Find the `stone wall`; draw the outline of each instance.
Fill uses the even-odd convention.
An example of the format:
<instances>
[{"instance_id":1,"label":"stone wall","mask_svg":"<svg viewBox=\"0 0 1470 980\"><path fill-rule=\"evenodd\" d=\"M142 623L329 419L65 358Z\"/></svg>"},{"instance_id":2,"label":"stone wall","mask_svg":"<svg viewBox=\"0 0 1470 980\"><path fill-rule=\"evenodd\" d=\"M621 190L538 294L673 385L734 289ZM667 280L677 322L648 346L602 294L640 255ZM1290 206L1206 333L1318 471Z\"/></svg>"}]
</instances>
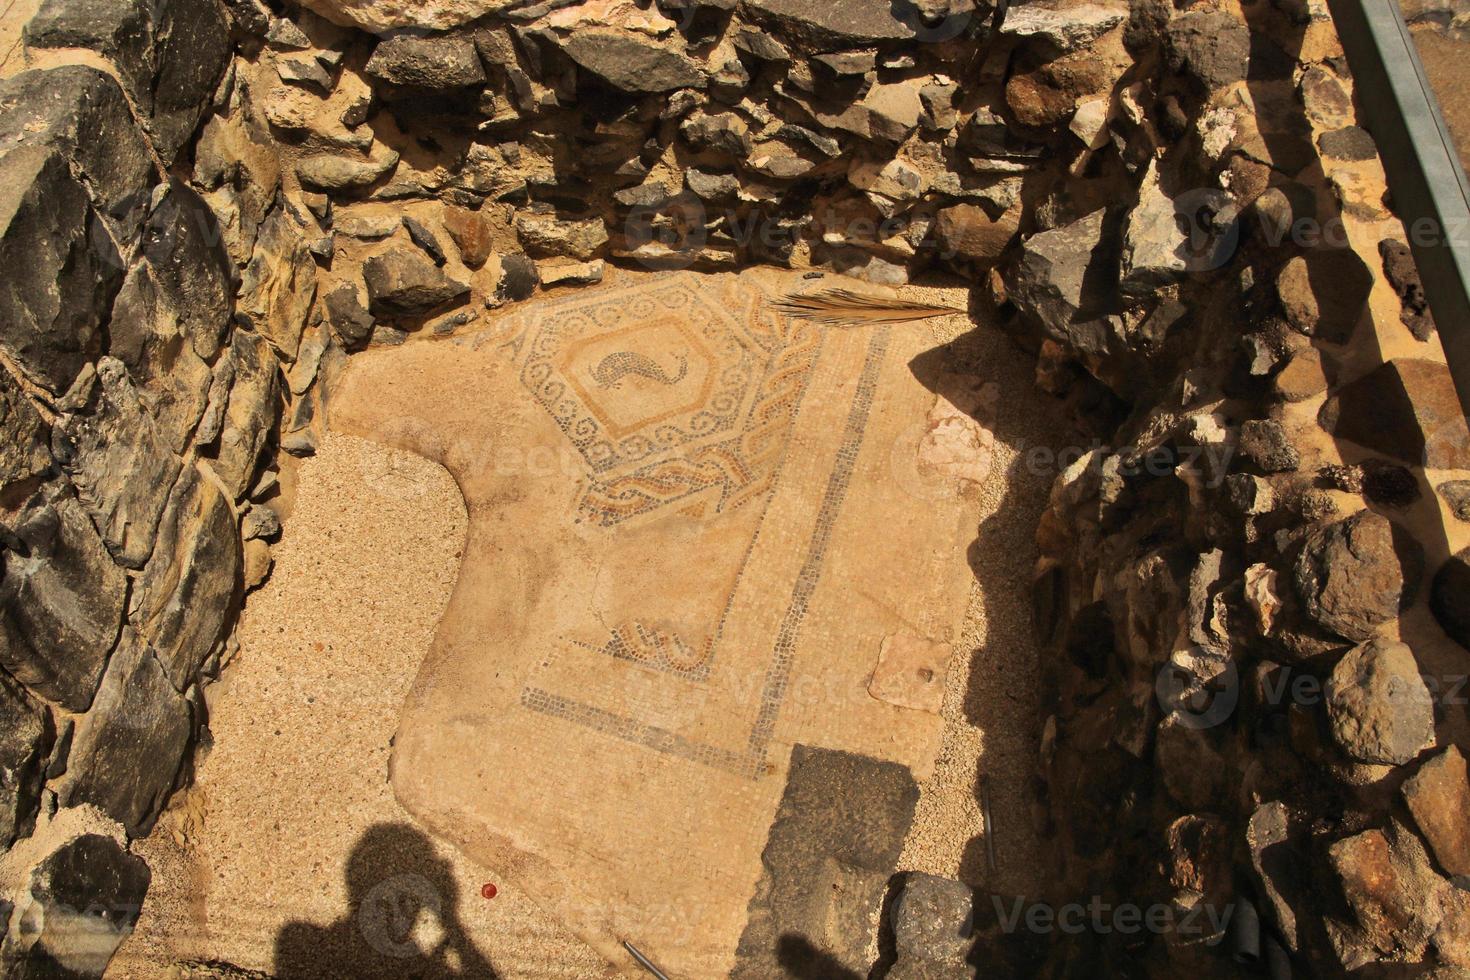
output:
<instances>
[{"instance_id":1,"label":"stone wall","mask_svg":"<svg viewBox=\"0 0 1470 980\"><path fill-rule=\"evenodd\" d=\"M1104 923L1052 945L1051 973L1241 976L1241 972L1458 976L1470 963L1470 893L1463 889L1470 821L1464 758L1466 634L1462 610L1463 470L1470 462L1466 425L1367 132L1355 125L1349 73L1321 3L1135 3L1131 39L1138 63L1121 94L1142 110L1109 126L1124 176L1084 174L1035 212L1040 224L991 285L1018 338L1039 352L1038 381L1071 402L1100 438L1058 477L1041 529L1035 619L1057 712L1045 722L1041 765L1047 827L1058 843L1058 901L1101 904ZM1166 910L1158 926L1115 929L1112 909ZM1441 3L1430 17L1466 13Z\"/></svg>"},{"instance_id":2,"label":"stone wall","mask_svg":"<svg viewBox=\"0 0 1470 980\"><path fill-rule=\"evenodd\" d=\"M840 272L890 286L933 271L964 275L1038 361L1038 383L1068 403L1091 448L1060 476L1043 526L1035 602L1056 712L1045 724L1044 807L1059 863L1055 896L1256 913L1258 950L1322 972L1379 961L1462 965L1469 907L1448 879L1466 872L1464 764L1453 746L1464 712L1423 695L1423 624L1470 643L1461 597L1470 562L1423 538L1421 511L1440 507L1428 474L1470 467L1441 357L1374 358L1368 295L1398 289L1408 341L1437 349L1407 255L1386 234L1382 258L1298 240L1298 220L1388 227L1381 193L1333 170L1377 164L1370 137L1353 125L1349 78L1318 0L1014 2L1008 12L965 0L697 0L564 2L308 0L305 10L252 0L46 1L24 34L33 69L0 83L1 248L10 274L0 296L0 527L0 699L4 704L0 845L23 841L0 865L0 883L16 909L75 907L53 868L124 883L102 911L111 936L129 929L148 881L123 846L148 831L208 740L205 686L228 660L242 597L269 574L281 460L314 451L334 373L352 350L469 328L486 310L601 279L606 263L717 270L762 262ZM1204 936L1109 937L990 950L1017 971L1087 969L1235 974L1219 930ZM2 955L42 971L66 936L10 930ZM920 960L930 907L955 890L927 880L910 905ZM1319 702L1272 700L1282 681L1322 683ZM1446 507L1469 511L1464 483L1446 480ZM1423 14L1450 23L1452 6L1425 2Z\"/></svg>"}]
</instances>

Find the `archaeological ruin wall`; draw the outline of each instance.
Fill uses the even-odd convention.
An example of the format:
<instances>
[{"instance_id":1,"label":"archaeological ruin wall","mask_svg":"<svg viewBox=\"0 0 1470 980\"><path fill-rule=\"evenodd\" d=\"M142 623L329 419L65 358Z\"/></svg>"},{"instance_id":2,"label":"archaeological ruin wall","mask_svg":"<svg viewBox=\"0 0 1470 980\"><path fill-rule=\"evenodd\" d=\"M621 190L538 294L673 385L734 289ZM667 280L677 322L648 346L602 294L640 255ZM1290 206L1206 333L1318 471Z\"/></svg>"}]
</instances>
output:
<instances>
[{"instance_id":1,"label":"archaeological ruin wall","mask_svg":"<svg viewBox=\"0 0 1470 980\"><path fill-rule=\"evenodd\" d=\"M1087 934L1021 950L978 908L986 954L1027 974L1083 968L1235 976L1234 954L1328 974L1378 963L1470 968L1470 894L1451 882L1470 871L1463 703L1446 696L1470 648L1464 520L1470 519L1470 439L1368 135L1355 120L1350 74L1320 0L1020 2L721 0L564 3L194 0L121 3L45 0L24 28L25 68L0 81L0 396L3 575L0 579L0 832L7 899L17 910L95 907L98 927L119 940L133 924L149 878L126 841L146 834L208 748L209 684L230 661L237 613L268 575L291 458L313 453L330 413L333 378L353 352L467 330L484 312L600 281L609 265L716 271L766 264L852 276L880 288L945 274L971 283L973 310L996 318L1037 360L1037 384L1065 404L1078 432L1037 533L1043 557L1032 588L1051 708L1037 770L1038 817L1054 847L1057 902L1084 895L1191 910L1232 910L1258 927L1148 936ZM5 962L36 971L66 952L64 936L11 930ZM1450 26L1453 6L1422 4Z\"/></svg>"}]
</instances>

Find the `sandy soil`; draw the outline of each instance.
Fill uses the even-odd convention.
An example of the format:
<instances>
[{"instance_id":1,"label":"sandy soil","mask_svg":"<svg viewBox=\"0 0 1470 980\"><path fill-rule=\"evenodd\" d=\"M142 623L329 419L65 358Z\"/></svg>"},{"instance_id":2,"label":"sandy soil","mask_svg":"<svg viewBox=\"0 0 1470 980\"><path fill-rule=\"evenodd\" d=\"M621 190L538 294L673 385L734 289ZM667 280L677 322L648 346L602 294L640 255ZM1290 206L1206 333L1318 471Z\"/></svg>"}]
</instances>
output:
<instances>
[{"instance_id":1,"label":"sandy soil","mask_svg":"<svg viewBox=\"0 0 1470 980\"><path fill-rule=\"evenodd\" d=\"M334 432L316 457L304 463L272 577L249 601L240 631L241 652L209 695L214 748L201 767L198 785L172 807L153 836L137 845L154 870L154 886L137 931L114 962L109 978L157 978L181 962L221 961L256 970L281 972L304 947L320 956L378 926L348 908L408 872L432 883L464 976L478 976L476 955L501 977L607 977L598 957L504 881L493 901L481 897L481 886L495 877L413 828L385 779L399 708L426 652L457 575L467 522L463 501L446 471L417 457ZM936 772L923 786L919 812L899 867L959 877L978 887L1008 894L1034 894L1041 847L1031 831L1029 795L1039 720L1036 652L1030 638L1028 599L1036 522L1054 473L1026 461L1032 447L1053 444L1055 429L1047 399L1033 388L1031 361L995 331L977 330L958 339L955 352L972 371L1002 387L994 456L975 542L966 556L975 577L962 644L951 665L943 711L946 724ZM988 783L995 819L997 869L989 871L977 797L982 778ZM964 290L910 290L913 299L964 305ZM936 343L952 341L959 328L915 326L933 332Z\"/></svg>"},{"instance_id":2,"label":"sandy soil","mask_svg":"<svg viewBox=\"0 0 1470 980\"><path fill-rule=\"evenodd\" d=\"M215 746L201 767L198 784L168 812L153 836L134 845L154 869L154 884L137 931L115 959L109 977L155 980L177 962L221 960L255 970L275 970L278 939L329 961L336 940L345 946L353 928L373 929L369 920L346 917L349 898L344 869L368 864L368 879L352 887L368 892L402 874L416 874L438 890L442 913L455 908L459 928L501 977L603 977L599 960L504 882L490 901L480 891L492 877L410 827L387 782L387 763L401 705L430 641L456 577L466 526L465 506L446 471L419 458L343 435L333 435L301 469L296 504L268 586L251 596L239 632L241 651L219 684L208 689Z\"/></svg>"}]
</instances>

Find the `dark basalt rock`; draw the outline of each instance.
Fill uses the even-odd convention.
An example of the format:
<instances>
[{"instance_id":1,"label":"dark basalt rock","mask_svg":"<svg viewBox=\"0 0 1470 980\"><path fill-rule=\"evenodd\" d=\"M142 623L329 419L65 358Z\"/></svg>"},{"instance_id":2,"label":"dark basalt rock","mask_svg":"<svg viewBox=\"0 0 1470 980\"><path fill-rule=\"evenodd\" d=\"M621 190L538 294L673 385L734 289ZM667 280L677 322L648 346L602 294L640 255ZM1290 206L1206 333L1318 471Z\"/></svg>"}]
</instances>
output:
<instances>
[{"instance_id":1,"label":"dark basalt rock","mask_svg":"<svg viewBox=\"0 0 1470 980\"><path fill-rule=\"evenodd\" d=\"M141 401L123 363L110 357L99 360L96 379L88 398L60 418L52 448L116 561L128 568L141 569L153 550L155 534L170 488L180 472L180 461L169 449Z\"/></svg>"},{"instance_id":2,"label":"dark basalt rock","mask_svg":"<svg viewBox=\"0 0 1470 980\"><path fill-rule=\"evenodd\" d=\"M0 675L0 778L0 836L0 847L8 847L18 837L28 834L37 812L43 777L43 765L52 740L51 725L46 711L7 677Z\"/></svg>"},{"instance_id":3,"label":"dark basalt rock","mask_svg":"<svg viewBox=\"0 0 1470 980\"><path fill-rule=\"evenodd\" d=\"M122 280L122 261L84 187L72 171L68 158L51 147L22 145L0 155L0 265L6 269L6 288L0 291L0 346L30 381L58 395L67 391L86 363L101 352L104 325Z\"/></svg>"},{"instance_id":4,"label":"dark basalt rock","mask_svg":"<svg viewBox=\"0 0 1470 980\"><path fill-rule=\"evenodd\" d=\"M470 287L447 276L417 249L401 247L369 257L364 264L363 270L369 297L369 308L373 315L390 318L425 314L468 294Z\"/></svg>"},{"instance_id":5,"label":"dark basalt rock","mask_svg":"<svg viewBox=\"0 0 1470 980\"><path fill-rule=\"evenodd\" d=\"M6 943L3 967L6 976L20 980L95 980L102 976L115 950L134 928L152 877L144 859L129 853L113 838L94 833L75 836L48 854L31 872L28 885L16 903L20 914L32 928L18 932Z\"/></svg>"},{"instance_id":6,"label":"dark basalt rock","mask_svg":"<svg viewBox=\"0 0 1470 980\"><path fill-rule=\"evenodd\" d=\"M1431 586L1429 606L1438 623L1448 636L1470 651L1470 549L1466 549L1445 561L1436 572Z\"/></svg>"},{"instance_id":7,"label":"dark basalt rock","mask_svg":"<svg viewBox=\"0 0 1470 980\"><path fill-rule=\"evenodd\" d=\"M70 496L61 496L53 503L31 508L14 527L15 542L25 550L6 549L3 553L4 568L0 583L0 666L30 689L74 712L86 711L92 701L121 626L127 581L122 569L114 563L81 505Z\"/></svg>"},{"instance_id":8,"label":"dark basalt rock","mask_svg":"<svg viewBox=\"0 0 1470 980\"><path fill-rule=\"evenodd\" d=\"M954 12L945 9L944 16L926 18L922 10L906 0L836 0L828 3L813 4L800 0L745 0L742 10L754 23L766 28L784 42L797 44L812 51L823 52L868 46L877 42L914 40L928 29L944 29L943 22L951 16L968 20L975 15L973 3L954 3Z\"/></svg>"},{"instance_id":9,"label":"dark basalt rock","mask_svg":"<svg viewBox=\"0 0 1470 980\"><path fill-rule=\"evenodd\" d=\"M1417 340L1426 341L1435 332L1435 323L1412 252L1406 244L1392 239L1383 239L1379 245L1379 252L1383 260L1384 272L1390 284L1399 295L1401 302L1401 319Z\"/></svg>"},{"instance_id":10,"label":"dark basalt rock","mask_svg":"<svg viewBox=\"0 0 1470 980\"><path fill-rule=\"evenodd\" d=\"M373 332L374 321L362 301L358 287L350 282L341 282L324 297L328 324L345 347L352 348L365 344Z\"/></svg>"},{"instance_id":11,"label":"dark basalt rock","mask_svg":"<svg viewBox=\"0 0 1470 980\"><path fill-rule=\"evenodd\" d=\"M708 82L707 74L699 65L664 42L640 35L624 34L598 30L578 30L568 37L556 39L559 46L579 66L620 91L634 93L655 93L687 88L704 88Z\"/></svg>"},{"instance_id":12,"label":"dark basalt rock","mask_svg":"<svg viewBox=\"0 0 1470 980\"><path fill-rule=\"evenodd\" d=\"M153 3L123 2L116 0L45 0L36 16L25 27L25 42L38 49L79 48L95 51L115 64L131 99L145 116L143 121L162 160L172 162L196 130L232 55L230 22L217 0L159 0Z\"/></svg>"},{"instance_id":13,"label":"dark basalt rock","mask_svg":"<svg viewBox=\"0 0 1470 980\"><path fill-rule=\"evenodd\" d=\"M1246 24L1227 13L1210 11L1189 11L1174 17L1165 30L1169 69L1189 77L1207 93L1246 79L1251 62L1251 36Z\"/></svg>"},{"instance_id":14,"label":"dark basalt rock","mask_svg":"<svg viewBox=\"0 0 1470 980\"><path fill-rule=\"evenodd\" d=\"M1243 456L1265 473L1276 473L1294 471L1300 466L1300 455L1281 423L1274 420L1250 420L1241 424L1239 448Z\"/></svg>"},{"instance_id":15,"label":"dark basalt rock","mask_svg":"<svg viewBox=\"0 0 1470 980\"><path fill-rule=\"evenodd\" d=\"M1423 550L1397 525L1376 513L1365 511L1338 522L1315 529L1306 540L1294 563L1292 577L1297 595L1308 617L1327 632L1357 642L1371 639L1379 626L1394 618L1413 601L1423 569Z\"/></svg>"},{"instance_id":16,"label":"dark basalt rock","mask_svg":"<svg viewBox=\"0 0 1470 980\"><path fill-rule=\"evenodd\" d=\"M381 41L364 68L366 74L378 82L435 90L459 89L485 85L487 78L474 41L465 35L427 37L410 34L403 34Z\"/></svg>"},{"instance_id":17,"label":"dark basalt rock","mask_svg":"<svg viewBox=\"0 0 1470 980\"><path fill-rule=\"evenodd\" d=\"M56 789L63 806L91 803L125 826L131 837L147 836L173 788L192 735L194 714L188 701L174 689L152 649L130 627L124 629L90 713L78 723L67 771Z\"/></svg>"},{"instance_id":18,"label":"dark basalt rock","mask_svg":"<svg viewBox=\"0 0 1470 980\"><path fill-rule=\"evenodd\" d=\"M893 910L893 927L896 961L886 976L892 980L939 980L969 976L973 971L967 961L975 941L973 893L968 885L958 881L920 872L908 874Z\"/></svg>"}]
</instances>

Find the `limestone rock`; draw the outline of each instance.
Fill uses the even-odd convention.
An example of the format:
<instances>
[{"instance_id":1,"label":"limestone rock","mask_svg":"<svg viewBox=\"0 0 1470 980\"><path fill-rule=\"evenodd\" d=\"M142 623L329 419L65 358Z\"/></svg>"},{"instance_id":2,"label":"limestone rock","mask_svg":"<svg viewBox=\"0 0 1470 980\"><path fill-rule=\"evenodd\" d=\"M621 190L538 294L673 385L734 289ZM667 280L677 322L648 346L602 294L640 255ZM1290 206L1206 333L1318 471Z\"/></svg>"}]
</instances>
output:
<instances>
[{"instance_id":1,"label":"limestone rock","mask_svg":"<svg viewBox=\"0 0 1470 980\"><path fill-rule=\"evenodd\" d=\"M377 82L435 90L466 88L485 85L487 78L474 41L466 35L428 36L406 33L387 38L378 44L363 71Z\"/></svg>"},{"instance_id":2,"label":"limestone rock","mask_svg":"<svg viewBox=\"0 0 1470 980\"><path fill-rule=\"evenodd\" d=\"M50 726L46 711L7 677L0 675L0 846L7 847L18 837L28 834L36 815L43 778L43 763L51 742Z\"/></svg>"},{"instance_id":3,"label":"limestone rock","mask_svg":"<svg viewBox=\"0 0 1470 980\"><path fill-rule=\"evenodd\" d=\"M279 371L275 357L264 339L247 331L236 331L228 357L232 382L227 399L218 446L210 465L234 499L240 499L251 485L263 450L275 425L278 411Z\"/></svg>"},{"instance_id":4,"label":"limestone rock","mask_svg":"<svg viewBox=\"0 0 1470 980\"><path fill-rule=\"evenodd\" d=\"M192 467L186 469L173 490L160 528L159 543L137 584L138 596L132 617L177 691L185 691L221 636L235 608L241 570L240 538L233 504L215 484Z\"/></svg>"},{"instance_id":5,"label":"limestone rock","mask_svg":"<svg viewBox=\"0 0 1470 980\"><path fill-rule=\"evenodd\" d=\"M511 0L418 0L410 5L398 0L306 0L303 6L340 25L357 27L373 33L385 33L401 29L416 29L426 31L440 31L462 26L504 8L514 5Z\"/></svg>"},{"instance_id":6,"label":"limestone rock","mask_svg":"<svg viewBox=\"0 0 1470 980\"><path fill-rule=\"evenodd\" d=\"M596 256L609 239L602 219L564 220L553 214L522 212L517 214L515 224L518 239L528 254L536 256L565 257L586 261Z\"/></svg>"},{"instance_id":7,"label":"limestone rock","mask_svg":"<svg viewBox=\"0 0 1470 980\"><path fill-rule=\"evenodd\" d=\"M1336 390L1322 407L1317 420L1333 437L1345 439L1404 463L1442 469L1470 469L1470 431L1448 368L1435 360L1401 359L1389 362Z\"/></svg>"},{"instance_id":8,"label":"limestone rock","mask_svg":"<svg viewBox=\"0 0 1470 980\"><path fill-rule=\"evenodd\" d=\"M45 0L36 16L25 27L25 41L32 48L83 48L95 51L114 63L133 103L145 116L145 123L162 160L170 164L195 131L228 64L232 51L229 20L216 0L160 0L154 3L116 3L109 0Z\"/></svg>"},{"instance_id":9,"label":"limestone rock","mask_svg":"<svg viewBox=\"0 0 1470 980\"><path fill-rule=\"evenodd\" d=\"M334 153L317 154L303 158L297 165L298 176L305 186L330 193L341 193L365 190L385 179L397 168L400 158L396 151L379 148L378 154L366 158Z\"/></svg>"},{"instance_id":10,"label":"limestone rock","mask_svg":"<svg viewBox=\"0 0 1470 980\"><path fill-rule=\"evenodd\" d=\"M0 662L10 674L40 694L73 711L85 711L92 700L120 626L127 587L125 575L111 559L81 505L74 499L66 496L25 513L14 528L27 551L4 553L4 575L0 582L0 607L5 611L0 634Z\"/></svg>"},{"instance_id":11,"label":"limestone rock","mask_svg":"<svg viewBox=\"0 0 1470 980\"><path fill-rule=\"evenodd\" d=\"M592 285L602 281L605 267L604 260L599 259L587 262L559 263L542 263L538 265L539 276L543 287Z\"/></svg>"},{"instance_id":12,"label":"limestone rock","mask_svg":"<svg viewBox=\"0 0 1470 980\"><path fill-rule=\"evenodd\" d=\"M1065 9L1051 9L1034 4L1019 5L1008 12L1001 29L1002 35L1044 41L1060 52L1070 52L1087 45L1127 20L1127 12L1114 6L1086 3L1068 5Z\"/></svg>"},{"instance_id":13,"label":"limestone rock","mask_svg":"<svg viewBox=\"0 0 1470 980\"><path fill-rule=\"evenodd\" d=\"M1437 571L1432 582L1429 605L1437 622L1450 638L1470 651L1470 549L1465 549L1445 561Z\"/></svg>"},{"instance_id":14,"label":"limestone rock","mask_svg":"<svg viewBox=\"0 0 1470 980\"><path fill-rule=\"evenodd\" d=\"M267 340L285 362L294 361L314 299L317 286L316 265L308 246L309 220L287 205L275 207L260 227L254 256L244 270L239 291L238 308L258 335Z\"/></svg>"},{"instance_id":15,"label":"limestone rock","mask_svg":"<svg viewBox=\"0 0 1470 980\"><path fill-rule=\"evenodd\" d=\"M1139 203L1129 215L1123 238L1120 288L1129 295L1145 297L1153 295L1157 290L1180 281L1188 273L1218 269L1228 261L1236 243L1231 199L1225 192L1202 189L1189 191L1176 197L1166 190L1156 164L1150 163L1141 186Z\"/></svg>"},{"instance_id":16,"label":"limestone rock","mask_svg":"<svg viewBox=\"0 0 1470 980\"><path fill-rule=\"evenodd\" d=\"M63 806L91 803L122 824L133 837L147 835L173 787L192 734L193 720L191 704L173 688L152 650L131 628L126 628L110 662L91 712L78 723L67 772L56 789Z\"/></svg>"},{"instance_id":17,"label":"limestone rock","mask_svg":"<svg viewBox=\"0 0 1470 980\"><path fill-rule=\"evenodd\" d=\"M1465 760L1457 747L1452 745L1425 762L1401 789L1402 796L1439 866L1450 876L1470 875L1470 823L1466 820L1470 812L1470 787Z\"/></svg>"},{"instance_id":18,"label":"limestone rock","mask_svg":"<svg viewBox=\"0 0 1470 980\"><path fill-rule=\"evenodd\" d=\"M242 578L244 590L248 593L261 586L268 577L273 565L270 543L255 537L245 542L243 555Z\"/></svg>"},{"instance_id":19,"label":"limestone rock","mask_svg":"<svg viewBox=\"0 0 1470 980\"><path fill-rule=\"evenodd\" d=\"M114 952L133 930L152 878L144 859L127 852L116 838L97 833L83 833L63 841L34 866L20 891L7 895L17 919L26 923L28 928L12 930L4 949L4 974L17 978L101 978Z\"/></svg>"},{"instance_id":20,"label":"limestone rock","mask_svg":"<svg viewBox=\"0 0 1470 980\"><path fill-rule=\"evenodd\" d=\"M639 34L594 29L578 30L557 42L564 52L579 66L618 90L633 93L657 93L689 88L703 88L707 83L707 75L698 64L663 41Z\"/></svg>"},{"instance_id":21,"label":"limestone rock","mask_svg":"<svg viewBox=\"0 0 1470 980\"><path fill-rule=\"evenodd\" d=\"M912 872L907 877L893 911L894 942L897 959L887 976L897 980L940 980L944 978L969 976L972 969L966 960L975 941L973 927L973 893L969 887L961 882L921 872Z\"/></svg>"},{"instance_id":22,"label":"limestone rock","mask_svg":"<svg viewBox=\"0 0 1470 980\"><path fill-rule=\"evenodd\" d=\"M468 285L450 278L415 248L396 247L374 255L365 260L363 270L369 297L369 309L375 317L397 317L422 315L464 296L470 291Z\"/></svg>"},{"instance_id":23,"label":"limestone rock","mask_svg":"<svg viewBox=\"0 0 1470 980\"><path fill-rule=\"evenodd\" d=\"M1370 640L1379 626L1397 616L1417 592L1423 561L1422 551L1388 519L1368 510L1335 523L1317 528L1310 533L1293 566L1293 583L1304 610L1313 621L1329 632L1355 642Z\"/></svg>"},{"instance_id":24,"label":"limestone rock","mask_svg":"<svg viewBox=\"0 0 1470 980\"><path fill-rule=\"evenodd\" d=\"M1433 742L1433 704L1408 645L1376 639L1351 651L1335 666L1327 686L1326 706L1332 734L1339 747L1356 761L1379 764L1404 764Z\"/></svg>"},{"instance_id":25,"label":"limestone rock","mask_svg":"<svg viewBox=\"0 0 1470 980\"><path fill-rule=\"evenodd\" d=\"M180 462L166 446L144 408L122 362L105 357L98 363L96 380L85 403L60 418L57 430L63 439L57 459L66 471L115 560L127 568L140 569L153 551L155 534L167 493L179 473Z\"/></svg>"}]
</instances>

